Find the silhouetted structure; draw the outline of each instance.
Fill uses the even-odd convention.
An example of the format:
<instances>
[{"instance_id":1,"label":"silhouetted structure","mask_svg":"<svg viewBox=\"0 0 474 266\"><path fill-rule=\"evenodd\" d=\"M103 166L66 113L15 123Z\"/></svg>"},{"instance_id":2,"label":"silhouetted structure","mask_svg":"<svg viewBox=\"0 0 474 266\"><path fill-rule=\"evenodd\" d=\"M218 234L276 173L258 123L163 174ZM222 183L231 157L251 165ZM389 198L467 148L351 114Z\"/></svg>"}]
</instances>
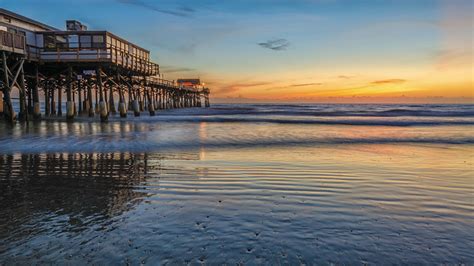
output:
<instances>
[{"instance_id":1,"label":"silhouetted structure","mask_svg":"<svg viewBox=\"0 0 474 266\"><path fill-rule=\"evenodd\" d=\"M204 85L206 84L202 83L201 83L200 79L177 79L177 84L181 87L192 89L203 92L204 99L205 103L205 107L210 107L209 96L209 91ZM198 102L199 100L198 105L201 106L200 100L201 100L199 97Z\"/></svg>"}]
</instances>

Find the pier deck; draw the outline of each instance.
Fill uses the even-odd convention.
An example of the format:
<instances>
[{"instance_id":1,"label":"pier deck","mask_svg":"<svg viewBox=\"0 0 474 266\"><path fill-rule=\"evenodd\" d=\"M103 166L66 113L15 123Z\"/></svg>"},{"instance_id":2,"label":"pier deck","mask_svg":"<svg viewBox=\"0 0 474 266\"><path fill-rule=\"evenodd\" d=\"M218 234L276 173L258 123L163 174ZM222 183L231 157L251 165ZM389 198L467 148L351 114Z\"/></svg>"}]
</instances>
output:
<instances>
[{"instance_id":1,"label":"pier deck","mask_svg":"<svg viewBox=\"0 0 474 266\"><path fill-rule=\"evenodd\" d=\"M26 52L25 37L19 34L17 34L9 32L2 30L0 30L0 51L4 51L17 54L26 55Z\"/></svg>"},{"instance_id":2,"label":"pier deck","mask_svg":"<svg viewBox=\"0 0 474 266\"><path fill-rule=\"evenodd\" d=\"M184 84L160 78L159 65L150 60L150 52L108 31L90 31L78 21L67 21L67 30L63 31L0 8L0 82L3 101L0 101L0 112L6 120L13 123L15 120L26 121L47 116L62 116L64 111L67 119L72 121L76 115L99 116L102 121L107 121L109 116L117 113L126 118L128 111L132 111L135 116L139 116L141 112L148 111L152 116L160 109L194 107L209 107L209 90L200 83ZM21 111L16 116L11 100L11 93L18 93ZM63 110L62 101L66 101L66 110Z\"/></svg>"}]
</instances>

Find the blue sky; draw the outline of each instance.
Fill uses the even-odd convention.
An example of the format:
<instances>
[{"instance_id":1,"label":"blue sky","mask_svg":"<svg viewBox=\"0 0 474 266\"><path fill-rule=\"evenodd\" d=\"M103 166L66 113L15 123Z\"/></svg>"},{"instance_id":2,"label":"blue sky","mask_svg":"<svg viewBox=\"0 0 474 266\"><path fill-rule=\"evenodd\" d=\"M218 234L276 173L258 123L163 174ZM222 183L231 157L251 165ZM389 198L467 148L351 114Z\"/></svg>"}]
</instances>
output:
<instances>
[{"instance_id":1,"label":"blue sky","mask_svg":"<svg viewBox=\"0 0 474 266\"><path fill-rule=\"evenodd\" d=\"M436 67L439 54L447 50L459 50L466 53L466 42L472 41L472 26L464 25L473 19L471 14L462 11L472 9L472 1L459 0L447 1L421 0L373 1L341 0L185 0L178 1L160 0L155 1L141 0L72 1L34 0L0 0L2 7L62 29L66 19L77 19L88 25L90 29L105 29L125 38L151 51L153 60L161 65L165 78L191 77L198 76L214 86L217 97L228 98L248 98L263 99L268 95L269 99L280 99L287 94L321 96L322 92L344 88L363 87L372 81L390 79L416 80L429 75ZM463 15L460 33L471 37L447 36L445 25ZM464 97L469 80L463 80L458 97ZM268 92L270 87L283 87L279 92ZM445 47L447 43L459 43L454 47ZM467 53L472 57L472 49L467 48ZM459 69L452 75L462 75ZM293 86L313 83L313 86ZM461 39L446 41L448 37ZM398 88L405 93L410 89ZM429 93L430 97L442 96ZM456 80L450 77L451 84ZM426 69L420 74L419 69Z\"/></svg>"}]
</instances>

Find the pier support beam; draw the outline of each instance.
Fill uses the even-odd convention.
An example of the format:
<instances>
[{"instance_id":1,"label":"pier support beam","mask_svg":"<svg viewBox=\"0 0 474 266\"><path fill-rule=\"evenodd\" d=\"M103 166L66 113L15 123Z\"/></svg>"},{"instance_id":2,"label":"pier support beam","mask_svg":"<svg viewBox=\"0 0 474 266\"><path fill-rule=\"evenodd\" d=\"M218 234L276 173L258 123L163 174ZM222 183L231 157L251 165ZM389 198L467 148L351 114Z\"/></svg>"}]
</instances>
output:
<instances>
[{"instance_id":1,"label":"pier support beam","mask_svg":"<svg viewBox=\"0 0 474 266\"><path fill-rule=\"evenodd\" d=\"M107 106L104 100L104 95L102 79L102 72L101 67L98 67L97 72L97 83L99 90L99 109L101 122L107 122L108 120L108 113Z\"/></svg>"},{"instance_id":2,"label":"pier support beam","mask_svg":"<svg viewBox=\"0 0 474 266\"><path fill-rule=\"evenodd\" d=\"M206 92L204 96L205 98L205 106L206 108L210 107L209 96L208 92L207 94Z\"/></svg>"},{"instance_id":3,"label":"pier support beam","mask_svg":"<svg viewBox=\"0 0 474 266\"><path fill-rule=\"evenodd\" d=\"M0 116L3 116L3 108L4 110L3 103L3 90L0 90Z\"/></svg>"},{"instance_id":4,"label":"pier support beam","mask_svg":"<svg viewBox=\"0 0 474 266\"><path fill-rule=\"evenodd\" d=\"M96 80L94 81L96 81L94 85L95 95L95 101L94 110L95 114L100 114L99 105L99 93L97 77L96 75Z\"/></svg>"},{"instance_id":5,"label":"pier support beam","mask_svg":"<svg viewBox=\"0 0 474 266\"><path fill-rule=\"evenodd\" d=\"M10 93L11 90L8 66L6 52L2 52L2 70L4 75L3 76L3 88L2 92L3 96L2 112L3 110L4 119L9 122L12 123L14 122L14 112L13 107L11 102Z\"/></svg>"},{"instance_id":6,"label":"pier support beam","mask_svg":"<svg viewBox=\"0 0 474 266\"><path fill-rule=\"evenodd\" d=\"M132 103L134 114L135 118L136 117L140 116L140 108L138 100L134 99Z\"/></svg>"},{"instance_id":7,"label":"pier support beam","mask_svg":"<svg viewBox=\"0 0 474 266\"><path fill-rule=\"evenodd\" d=\"M38 93L40 81L39 76L39 72L37 64L35 67L34 79L32 91L33 105L33 119L37 120L41 118L41 114L39 98L39 93Z\"/></svg>"},{"instance_id":8,"label":"pier support beam","mask_svg":"<svg viewBox=\"0 0 474 266\"><path fill-rule=\"evenodd\" d=\"M109 107L109 112L112 112L110 113L115 114L117 112L115 107L114 94L114 88L113 84L109 84L109 97L108 101Z\"/></svg>"},{"instance_id":9,"label":"pier support beam","mask_svg":"<svg viewBox=\"0 0 474 266\"><path fill-rule=\"evenodd\" d=\"M119 103L118 107L120 115L120 117L124 118L127 117L127 109L125 103L125 99L124 95L123 86L122 80L119 72L117 72L117 81L119 89Z\"/></svg>"},{"instance_id":10,"label":"pier support beam","mask_svg":"<svg viewBox=\"0 0 474 266\"><path fill-rule=\"evenodd\" d=\"M62 95L63 85L62 78L59 74L58 81L58 83L56 87L58 91L57 98L57 116L60 117L62 116Z\"/></svg>"},{"instance_id":11,"label":"pier support beam","mask_svg":"<svg viewBox=\"0 0 474 266\"><path fill-rule=\"evenodd\" d=\"M19 79L17 85L18 85L19 93L20 109L19 116L19 120L23 122L28 121L28 112L26 94L25 78L23 69L21 69Z\"/></svg>"},{"instance_id":12,"label":"pier support beam","mask_svg":"<svg viewBox=\"0 0 474 266\"><path fill-rule=\"evenodd\" d=\"M147 82L146 77L143 78L144 90L144 97L146 97L148 106L147 107L150 116L154 116L155 114L154 106L153 104L153 100L151 96L151 90L152 88L148 86Z\"/></svg>"},{"instance_id":13,"label":"pier support beam","mask_svg":"<svg viewBox=\"0 0 474 266\"><path fill-rule=\"evenodd\" d=\"M43 92L44 90L44 108L45 116L49 116L50 114L49 93L49 89L50 83L47 79L44 83Z\"/></svg>"},{"instance_id":14,"label":"pier support beam","mask_svg":"<svg viewBox=\"0 0 474 266\"><path fill-rule=\"evenodd\" d=\"M9 65L9 56L7 56L7 52L2 51L1 58L2 60L1 69L3 72L3 104L2 109L5 120L13 124L15 121L16 117L10 95L13 88L15 86L20 89L19 93L24 95L25 91L24 80L24 74L23 70L24 58L15 58L13 65ZM23 103L24 105L24 115L26 115L26 98ZM18 78L20 78L19 82Z\"/></svg>"},{"instance_id":15,"label":"pier support beam","mask_svg":"<svg viewBox=\"0 0 474 266\"><path fill-rule=\"evenodd\" d=\"M137 94L137 98L139 99L138 103L139 101L139 108L140 112L145 110L144 101L145 97L142 94L140 89L139 87ZM142 91L144 92L144 90L142 87Z\"/></svg>"},{"instance_id":16,"label":"pier support beam","mask_svg":"<svg viewBox=\"0 0 474 266\"><path fill-rule=\"evenodd\" d=\"M127 89L128 99L128 103L127 110L133 111L131 110L133 110L132 105L133 100L132 96L133 94L131 86L128 83L127 85Z\"/></svg>"},{"instance_id":17,"label":"pier support beam","mask_svg":"<svg viewBox=\"0 0 474 266\"><path fill-rule=\"evenodd\" d=\"M50 95L49 93L50 98L50 102L51 106L50 107L51 115L56 115L56 107L55 96L55 92L57 85L58 80L56 82L52 83L52 85L50 89L49 88Z\"/></svg>"},{"instance_id":18,"label":"pier support beam","mask_svg":"<svg viewBox=\"0 0 474 266\"><path fill-rule=\"evenodd\" d=\"M75 113L74 106L75 105L73 101L72 93L73 87L72 89L73 83L73 74L72 67L70 66L68 67L67 82L67 90L66 94L67 99L66 106L66 118L68 121L72 121L74 118Z\"/></svg>"},{"instance_id":19,"label":"pier support beam","mask_svg":"<svg viewBox=\"0 0 474 266\"><path fill-rule=\"evenodd\" d=\"M132 98L132 103L131 107L134 113L135 118L136 117L140 116L140 107L138 99L139 95L139 89L135 88L134 85L132 77L129 78L130 85L129 90L131 94Z\"/></svg>"},{"instance_id":20,"label":"pier support beam","mask_svg":"<svg viewBox=\"0 0 474 266\"><path fill-rule=\"evenodd\" d=\"M151 92L148 90L147 89L146 93L148 100L148 109L150 116L154 116L155 115L155 111L153 101L151 95L150 97Z\"/></svg>"},{"instance_id":21,"label":"pier support beam","mask_svg":"<svg viewBox=\"0 0 474 266\"><path fill-rule=\"evenodd\" d=\"M94 117L93 99L92 96L92 84L93 86L91 79L88 79L87 82L87 96L88 100L87 105L88 103L88 112L87 112L89 117Z\"/></svg>"},{"instance_id":22,"label":"pier support beam","mask_svg":"<svg viewBox=\"0 0 474 266\"><path fill-rule=\"evenodd\" d=\"M78 78L76 82L77 86L78 102L78 115L81 115L83 112L84 102L83 104L82 97L82 86L80 78L79 80Z\"/></svg>"}]
</instances>

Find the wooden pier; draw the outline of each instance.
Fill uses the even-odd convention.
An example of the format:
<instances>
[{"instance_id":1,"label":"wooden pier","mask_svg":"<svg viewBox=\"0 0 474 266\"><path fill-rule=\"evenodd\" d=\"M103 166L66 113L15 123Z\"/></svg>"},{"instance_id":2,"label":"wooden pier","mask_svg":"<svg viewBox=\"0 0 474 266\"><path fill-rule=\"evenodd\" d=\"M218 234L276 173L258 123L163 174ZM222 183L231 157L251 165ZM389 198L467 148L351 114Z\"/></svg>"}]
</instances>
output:
<instances>
[{"instance_id":1,"label":"wooden pier","mask_svg":"<svg viewBox=\"0 0 474 266\"><path fill-rule=\"evenodd\" d=\"M197 107L209 107L209 90L197 79L183 79L176 81L165 80L160 77L159 65L150 61L150 52L107 31L90 31L78 21L66 21L66 32L0 8L0 74L2 101L0 101L0 113L8 122L37 120L43 117L64 117L71 122L77 116L99 117L104 123L112 115L126 117L129 113L139 117L142 112L148 112L152 117L159 110L163 109ZM13 93L18 94L19 110L18 116L13 108L12 97Z\"/></svg>"}]
</instances>

